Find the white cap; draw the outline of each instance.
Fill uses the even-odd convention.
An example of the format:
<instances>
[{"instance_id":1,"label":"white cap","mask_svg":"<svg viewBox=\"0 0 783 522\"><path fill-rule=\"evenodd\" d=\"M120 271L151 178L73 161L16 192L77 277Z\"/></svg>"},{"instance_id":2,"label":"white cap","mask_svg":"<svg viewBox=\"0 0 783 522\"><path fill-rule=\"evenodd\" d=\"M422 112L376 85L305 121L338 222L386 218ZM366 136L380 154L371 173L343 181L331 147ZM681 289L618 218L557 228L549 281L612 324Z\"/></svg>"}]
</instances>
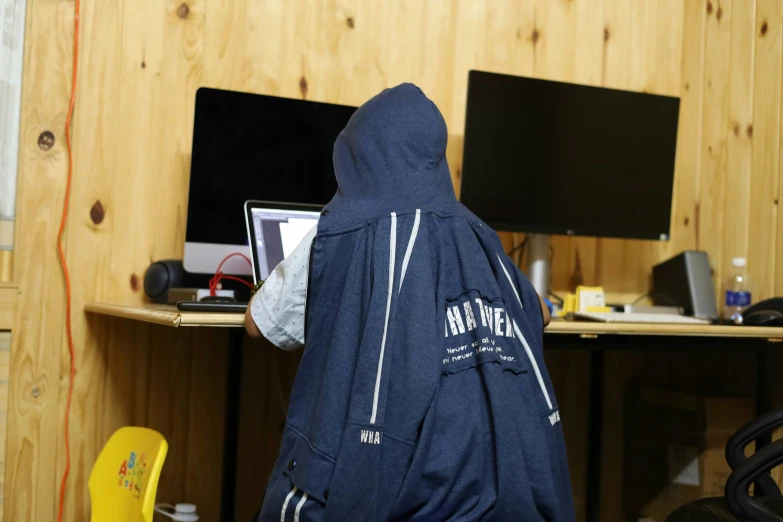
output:
<instances>
[{"instance_id":1,"label":"white cap","mask_svg":"<svg viewBox=\"0 0 783 522\"><path fill-rule=\"evenodd\" d=\"M737 258L733 258L732 263L735 268L745 268L746 266L746 259L743 257L735 257Z\"/></svg>"},{"instance_id":2,"label":"white cap","mask_svg":"<svg viewBox=\"0 0 783 522\"><path fill-rule=\"evenodd\" d=\"M155 511L177 522L198 522L199 516L196 512L196 506L193 504L185 503L181 503L174 506L167 504L157 504L155 507Z\"/></svg>"},{"instance_id":3,"label":"white cap","mask_svg":"<svg viewBox=\"0 0 783 522\"><path fill-rule=\"evenodd\" d=\"M197 508L194 504L186 503L179 503L175 505L175 509L176 513L180 514L189 514L196 513Z\"/></svg>"}]
</instances>

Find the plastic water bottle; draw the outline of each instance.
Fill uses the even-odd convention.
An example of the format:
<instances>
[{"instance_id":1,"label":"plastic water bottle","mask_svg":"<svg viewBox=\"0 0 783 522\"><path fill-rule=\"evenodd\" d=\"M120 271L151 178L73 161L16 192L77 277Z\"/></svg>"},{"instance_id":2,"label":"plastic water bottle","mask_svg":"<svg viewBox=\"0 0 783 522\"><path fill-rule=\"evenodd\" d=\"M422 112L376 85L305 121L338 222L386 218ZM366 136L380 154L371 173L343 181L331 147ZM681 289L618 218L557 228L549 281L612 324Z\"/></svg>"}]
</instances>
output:
<instances>
[{"instance_id":1,"label":"plastic water bottle","mask_svg":"<svg viewBox=\"0 0 783 522\"><path fill-rule=\"evenodd\" d=\"M723 318L737 324L742 324L742 313L751 303L751 291L746 270L746 258L734 258L732 262L733 268L731 277L727 280L725 294Z\"/></svg>"}]
</instances>

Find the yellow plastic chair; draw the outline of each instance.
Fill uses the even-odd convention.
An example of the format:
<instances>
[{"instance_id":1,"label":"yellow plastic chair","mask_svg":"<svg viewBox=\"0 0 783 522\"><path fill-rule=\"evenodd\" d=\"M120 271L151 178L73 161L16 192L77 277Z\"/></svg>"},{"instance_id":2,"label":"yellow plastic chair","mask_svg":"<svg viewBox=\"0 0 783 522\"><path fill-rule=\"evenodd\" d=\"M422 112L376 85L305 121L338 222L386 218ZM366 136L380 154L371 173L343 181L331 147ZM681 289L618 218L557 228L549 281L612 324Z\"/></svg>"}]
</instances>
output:
<instances>
[{"instance_id":1,"label":"yellow plastic chair","mask_svg":"<svg viewBox=\"0 0 783 522\"><path fill-rule=\"evenodd\" d=\"M138 427L124 427L114 433L102 450L92 470L89 481L89 486L92 508L91 522L152 522L159 478L168 449L168 443L160 433L150 429Z\"/></svg>"}]
</instances>

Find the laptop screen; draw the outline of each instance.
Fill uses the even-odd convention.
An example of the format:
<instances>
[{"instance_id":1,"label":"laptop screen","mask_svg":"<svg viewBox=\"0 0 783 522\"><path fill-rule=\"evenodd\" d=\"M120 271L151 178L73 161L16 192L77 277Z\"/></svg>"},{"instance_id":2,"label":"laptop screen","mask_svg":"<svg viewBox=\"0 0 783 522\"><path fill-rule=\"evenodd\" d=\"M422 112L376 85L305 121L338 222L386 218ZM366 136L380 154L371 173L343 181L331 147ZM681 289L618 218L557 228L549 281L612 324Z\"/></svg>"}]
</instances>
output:
<instances>
[{"instance_id":1,"label":"laptop screen","mask_svg":"<svg viewBox=\"0 0 783 522\"><path fill-rule=\"evenodd\" d=\"M251 241L251 252L254 269L254 278L256 282L266 279L274 268L297 247L306 234L316 225L320 216L320 212L316 210L298 210L255 207L250 207L249 212L249 228L252 228Z\"/></svg>"}]
</instances>

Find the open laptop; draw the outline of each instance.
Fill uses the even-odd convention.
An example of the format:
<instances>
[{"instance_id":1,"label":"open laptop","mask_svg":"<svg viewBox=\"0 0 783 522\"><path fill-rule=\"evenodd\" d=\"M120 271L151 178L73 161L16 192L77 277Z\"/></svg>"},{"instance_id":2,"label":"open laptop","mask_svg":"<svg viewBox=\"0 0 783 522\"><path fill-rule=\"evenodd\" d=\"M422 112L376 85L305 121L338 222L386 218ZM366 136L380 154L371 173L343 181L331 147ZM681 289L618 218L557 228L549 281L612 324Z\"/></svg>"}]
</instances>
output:
<instances>
[{"instance_id":1,"label":"open laptop","mask_svg":"<svg viewBox=\"0 0 783 522\"><path fill-rule=\"evenodd\" d=\"M302 239L317 223L323 207L318 205L261 201L246 201L244 208L250 258L252 262L254 283L265 280L278 264L298 246ZM177 308L182 311L218 312L229 313L244 313L248 303L195 301L178 303Z\"/></svg>"},{"instance_id":2,"label":"open laptop","mask_svg":"<svg viewBox=\"0 0 783 522\"><path fill-rule=\"evenodd\" d=\"M265 201L246 201L245 206L245 216L253 270L254 283L265 280L276 266L296 248L307 233L316 225L321 214L322 206L305 204L271 202Z\"/></svg>"}]
</instances>

